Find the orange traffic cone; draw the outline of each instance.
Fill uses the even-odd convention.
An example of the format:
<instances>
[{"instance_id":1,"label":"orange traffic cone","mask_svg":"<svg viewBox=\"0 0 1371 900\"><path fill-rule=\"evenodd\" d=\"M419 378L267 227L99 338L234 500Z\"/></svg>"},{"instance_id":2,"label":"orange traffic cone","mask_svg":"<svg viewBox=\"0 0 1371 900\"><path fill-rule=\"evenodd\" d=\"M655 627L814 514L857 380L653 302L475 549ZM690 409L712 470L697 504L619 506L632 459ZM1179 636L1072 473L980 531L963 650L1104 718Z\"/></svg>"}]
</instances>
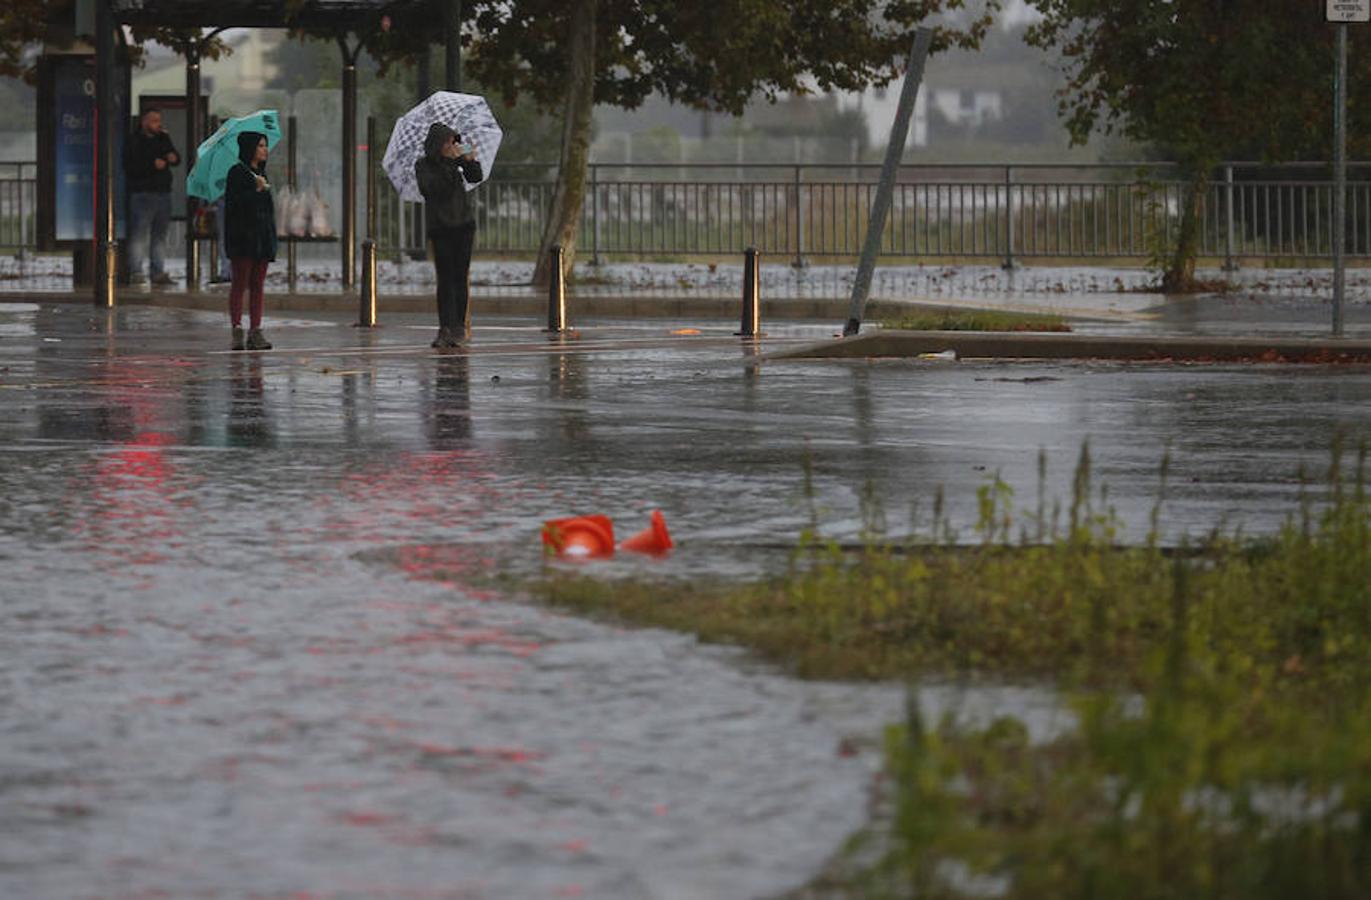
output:
<instances>
[{"instance_id":1,"label":"orange traffic cone","mask_svg":"<svg viewBox=\"0 0 1371 900\"><path fill-rule=\"evenodd\" d=\"M614 541L612 521L605 515L590 515L545 521L542 533L542 541L548 552L563 556L580 558L612 555L614 551Z\"/></svg>"},{"instance_id":2,"label":"orange traffic cone","mask_svg":"<svg viewBox=\"0 0 1371 900\"><path fill-rule=\"evenodd\" d=\"M653 554L663 554L671 550L674 545L660 510L652 510L650 526L638 533L626 539L619 545L618 549Z\"/></svg>"}]
</instances>

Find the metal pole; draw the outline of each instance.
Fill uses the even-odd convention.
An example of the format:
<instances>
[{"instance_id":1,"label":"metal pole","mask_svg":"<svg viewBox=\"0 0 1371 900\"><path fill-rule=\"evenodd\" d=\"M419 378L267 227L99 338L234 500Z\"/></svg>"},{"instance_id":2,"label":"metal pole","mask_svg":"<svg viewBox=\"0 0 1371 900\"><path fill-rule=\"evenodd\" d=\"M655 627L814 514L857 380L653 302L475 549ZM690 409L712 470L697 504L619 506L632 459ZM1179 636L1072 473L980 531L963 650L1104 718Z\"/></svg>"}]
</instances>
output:
<instances>
[{"instance_id":1,"label":"metal pole","mask_svg":"<svg viewBox=\"0 0 1371 900\"><path fill-rule=\"evenodd\" d=\"M18 259L21 263L26 259L28 244L28 231L26 207L26 182L23 175L24 166L21 162L18 167L19 182L18 191L20 246L18 253Z\"/></svg>"},{"instance_id":2,"label":"metal pole","mask_svg":"<svg viewBox=\"0 0 1371 900\"><path fill-rule=\"evenodd\" d=\"M342 130L343 169L341 256L342 278L342 290L347 291L353 287L355 271L356 207L356 155L357 75L355 54L349 52L344 41L339 41L344 51Z\"/></svg>"},{"instance_id":3,"label":"metal pole","mask_svg":"<svg viewBox=\"0 0 1371 900\"><path fill-rule=\"evenodd\" d=\"M376 238L377 224L377 203L376 160L375 156L376 138L376 116L368 116L366 126L367 164L366 187L366 236L371 239Z\"/></svg>"},{"instance_id":4,"label":"metal pole","mask_svg":"<svg viewBox=\"0 0 1371 900\"><path fill-rule=\"evenodd\" d=\"M445 86L448 91L461 92L460 32L461 16L461 0L445 0L443 8L444 16L445 62Z\"/></svg>"},{"instance_id":5,"label":"metal pole","mask_svg":"<svg viewBox=\"0 0 1371 900\"><path fill-rule=\"evenodd\" d=\"M189 43L186 50L186 93L185 172L189 172L195 161L195 153L200 141L199 123L201 80L199 44ZM191 294L199 292L200 283L200 247L195 228L197 201L187 193L185 209L186 292Z\"/></svg>"},{"instance_id":6,"label":"metal pole","mask_svg":"<svg viewBox=\"0 0 1371 900\"><path fill-rule=\"evenodd\" d=\"M803 211L801 201L801 166L797 164L794 169L794 187L796 218L795 243L795 258L793 264L797 268L803 268L804 264L803 253Z\"/></svg>"},{"instance_id":7,"label":"metal pole","mask_svg":"<svg viewBox=\"0 0 1371 900\"><path fill-rule=\"evenodd\" d=\"M97 119L95 226L93 232L95 256L94 265L94 301L97 306L113 308L116 303L117 248L115 225L114 129L124 126L115 120L114 99L114 23L109 0L96 0L96 97Z\"/></svg>"},{"instance_id":8,"label":"metal pole","mask_svg":"<svg viewBox=\"0 0 1371 900\"><path fill-rule=\"evenodd\" d=\"M1015 268L1014 253L1014 216L1013 193L1013 171L1012 166L1005 166L1005 175L1006 219L1006 258L1003 266L1005 270L1011 271Z\"/></svg>"},{"instance_id":9,"label":"metal pole","mask_svg":"<svg viewBox=\"0 0 1371 900\"><path fill-rule=\"evenodd\" d=\"M907 137L910 123L932 37L932 30L918 27L908 60L900 100L882 168L881 177L872 206L863 250L850 301L849 318L843 329L844 336L853 336L859 332L879 250L886 219L891 202L895 180Z\"/></svg>"},{"instance_id":10,"label":"metal pole","mask_svg":"<svg viewBox=\"0 0 1371 900\"><path fill-rule=\"evenodd\" d=\"M551 260L549 286L547 332L561 333L566 331L566 305L563 270L563 249L560 244L550 247Z\"/></svg>"},{"instance_id":11,"label":"metal pole","mask_svg":"<svg viewBox=\"0 0 1371 900\"><path fill-rule=\"evenodd\" d=\"M598 166L592 163L589 167L591 176L592 228L592 266L599 266L601 262L599 253L600 235L599 197L598 184Z\"/></svg>"},{"instance_id":12,"label":"metal pole","mask_svg":"<svg viewBox=\"0 0 1371 900\"><path fill-rule=\"evenodd\" d=\"M1224 270L1228 272L1236 271L1238 267L1234 260L1234 242L1233 238L1235 225L1234 206L1234 187L1233 166L1228 164L1225 168L1225 199L1226 221L1225 248L1225 259Z\"/></svg>"},{"instance_id":13,"label":"metal pole","mask_svg":"<svg viewBox=\"0 0 1371 900\"><path fill-rule=\"evenodd\" d=\"M1332 332L1334 336L1341 336L1344 330L1343 307L1345 288L1345 206L1346 172L1345 146L1346 142L1346 80L1347 58L1347 24L1338 24L1337 28L1334 120L1335 124L1335 148L1333 218L1334 266L1333 291Z\"/></svg>"},{"instance_id":14,"label":"metal pole","mask_svg":"<svg viewBox=\"0 0 1371 900\"><path fill-rule=\"evenodd\" d=\"M377 319L377 265L376 242L369 237L362 243L362 289L359 293L359 327L375 327Z\"/></svg>"},{"instance_id":15,"label":"metal pole","mask_svg":"<svg viewBox=\"0 0 1371 900\"><path fill-rule=\"evenodd\" d=\"M210 274L210 281L214 282L220 273L220 263L219 242L221 238L217 227L211 234L208 244L209 257L208 262ZM205 122L204 134L212 134L218 129L219 123L218 117L212 116ZM186 168L187 173L190 168L189 163Z\"/></svg>"},{"instance_id":16,"label":"metal pole","mask_svg":"<svg viewBox=\"0 0 1371 900\"><path fill-rule=\"evenodd\" d=\"M291 191L292 202L295 202L295 193L297 185L297 118L293 115L287 119L287 138L288 142L287 165L287 183ZM297 246L295 240L287 240L287 259L288 291L292 294L296 292L298 275L297 258ZM287 225L289 228L289 217L287 217Z\"/></svg>"},{"instance_id":17,"label":"metal pole","mask_svg":"<svg viewBox=\"0 0 1371 900\"><path fill-rule=\"evenodd\" d=\"M742 337L755 338L760 336L760 290L759 271L760 253L754 246L745 250L745 260L743 284L741 326L738 335Z\"/></svg>"},{"instance_id":18,"label":"metal pole","mask_svg":"<svg viewBox=\"0 0 1371 900\"><path fill-rule=\"evenodd\" d=\"M375 239L376 225L376 171L375 160L376 118L368 115L366 129L367 153L366 200L366 231L367 237L362 246L362 273L363 283L359 301L359 327L374 327L377 320L377 248Z\"/></svg>"}]
</instances>

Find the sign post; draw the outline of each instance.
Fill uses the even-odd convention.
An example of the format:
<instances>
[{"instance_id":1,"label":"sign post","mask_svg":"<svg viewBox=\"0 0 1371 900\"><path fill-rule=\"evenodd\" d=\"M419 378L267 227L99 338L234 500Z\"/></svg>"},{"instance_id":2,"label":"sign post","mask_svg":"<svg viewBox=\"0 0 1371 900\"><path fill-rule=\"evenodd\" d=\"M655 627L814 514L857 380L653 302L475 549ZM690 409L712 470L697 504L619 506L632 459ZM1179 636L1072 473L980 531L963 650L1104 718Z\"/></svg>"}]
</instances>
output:
<instances>
[{"instance_id":1,"label":"sign post","mask_svg":"<svg viewBox=\"0 0 1371 900\"><path fill-rule=\"evenodd\" d=\"M1345 290L1345 259L1346 125L1347 23L1371 23L1371 0L1326 0L1326 20L1337 27L1334 112L1334 144L1333 251L1334 263L1332 331L1335 337L1343 334L1343 310Z\"/></svg>"}]
</instances>

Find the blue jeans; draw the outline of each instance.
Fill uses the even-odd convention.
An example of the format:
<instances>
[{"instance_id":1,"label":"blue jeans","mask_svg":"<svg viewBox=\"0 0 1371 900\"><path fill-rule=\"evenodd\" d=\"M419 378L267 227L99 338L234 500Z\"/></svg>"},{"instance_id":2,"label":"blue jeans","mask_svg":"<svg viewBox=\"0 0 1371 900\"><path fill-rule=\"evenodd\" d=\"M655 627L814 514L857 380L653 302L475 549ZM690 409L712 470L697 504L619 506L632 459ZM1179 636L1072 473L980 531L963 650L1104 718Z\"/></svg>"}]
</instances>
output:
<instances>
[{"instance_id":1,"label":"blue jeans","mask_svg":"<svg viewBox=\"0 0 1371 900\"><path fill-rule=\"evenodd\" d=\"M165 272L164 246L171 215L171 197L169 193L131 193L130 197L129 262L130 275L139 276L143 273L143 260L145 256L149 258L150 275L155 277Z\"/></svg>"}]
</instances>

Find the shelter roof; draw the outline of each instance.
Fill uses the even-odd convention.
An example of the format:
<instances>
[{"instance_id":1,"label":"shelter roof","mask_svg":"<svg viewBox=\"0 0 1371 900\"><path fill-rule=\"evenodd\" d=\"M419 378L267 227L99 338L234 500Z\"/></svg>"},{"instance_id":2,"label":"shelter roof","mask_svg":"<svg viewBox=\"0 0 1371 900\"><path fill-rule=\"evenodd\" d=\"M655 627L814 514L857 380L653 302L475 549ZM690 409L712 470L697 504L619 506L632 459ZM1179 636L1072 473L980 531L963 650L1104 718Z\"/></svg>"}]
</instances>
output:
<instances>
[{"instance_id":1,"label":"shelter roof","mask_svg":"<svg viewBox=\"0 0 1371 900\"><path fill-rule=\"evenodd\" d=\"M376 27L382 15L403 15L408 27L413 27L420 21L438 22L440 14L429 0L298 0L291 2L276 0L111 0L115 20L124 24L191 28L204 27L302 28L307 29L332 28L349 31Z\"/></svg>"}]
</instances>

